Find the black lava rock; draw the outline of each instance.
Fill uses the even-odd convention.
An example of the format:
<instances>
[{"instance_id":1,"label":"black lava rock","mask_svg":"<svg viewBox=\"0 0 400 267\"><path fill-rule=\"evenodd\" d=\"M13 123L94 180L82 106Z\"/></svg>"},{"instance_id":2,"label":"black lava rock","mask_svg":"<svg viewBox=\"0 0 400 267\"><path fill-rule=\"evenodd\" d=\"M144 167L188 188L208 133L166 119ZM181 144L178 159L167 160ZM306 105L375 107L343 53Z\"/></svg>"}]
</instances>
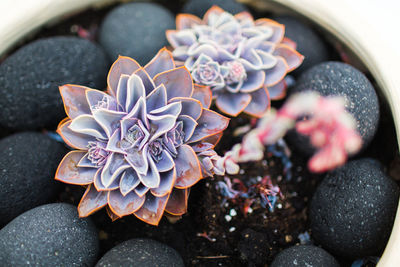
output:
<instances>
[{"instance_id":1,"label":"black lava rock","mask_svg":"<svg viewBox=\"0 0 400 267\"><path fill-rule=\"evenodd\" d=\"M301 75L295 86L290 92L290 94L298 92L302 92L310 90L315 91L324 96L335 95L343 96L347 100L346 108L354 117L357 123L357 128L363 140L363 148L367 147L373 138L378 128L380 112L378 98L372 85L366 77L359 71L353 67L347 64L339 62L324 62L313 67ZM306 155L310 155L314 153L314 149L309 142L308 137L305 137L293 131L288 134L288 141Z\"/></svg>"},{"instance_id":2,"label":"black lava rock","mask_svg":"<svg viewBox=\"0 0 400 267\"><path fill-rule=\"evenodd\" d=\"M395 182L385 175L379 162L375 160L366 158L349 162L344 166L326 175L313 196L310 209L310 217L312 233L312 237L327 250L334 254L354 259L369 256L378 256L387 243L393 225L399 198L399 189Z\"/></svg>"},{"instance_id":3,"label":"black lava rock","mask_svg":"<svg viewBox=\"0 0 400 267\"><path fill-rule=\"evenodd\" d=\"M0 231L0 261L3 266L93 266L96 260L99 249L99 242L96 228L89 218L78 218L77 207L64 203L55 203L38 207L28 211L13 220Z\"/></svg>"},{"instance_id":4,"label":"black lava rock","mask_svg":"<svg viewBox=\"0 0 400 267\"><path fill-rule=\"evenodd\" d=\"M182 10L183 13L188 13L193 14L201 18L202 18L206 11L214 5L216 5L228 12L232 14L235 14L244 11L248 11L248 9L242 4L234 0L189 0L184 6Z\"/></svg>"},{"instance_id":5,"label":"black lava rock","mask_svg":"<svg viewBox=\"0 0 400 267\"><path fill-rule=\"evenodd\" d=\"M295 18L290 16L277 16L272 18L280 23L285 25L285 36L296 42L298 51L305 56L304 60L300 67L293 71L294 74L297 75L315 65L325 61L329 60L329 51L327 46L321 38L310 26Z\"/></svg>"},{"instance_id":6,"label":"black lava rock","mask_svg":"<svg viewBox=\"0 0 400 267\"><path fill-rule=\"evenodd\" d=\"M116 60L119 55L132 57L143 66L155 56L159 49L168 44L166 38L165 30L170 29L175 29L175 22L173 14L168 10L158 4L150 3L128 3L117 7L110 12L106 17L103 22L100 29L100 42L112 60Z\"/></svg>"},{"instance_id":7,"label":"black lava rock","mask_svg":"<svg viewBox=\"0 0 400 267\"><path fill-rule=\"evenodd\" d=\"M334 257L324 250L318 247L311 245L301 245L288 248L280 252L276 257L272 263L270 267L290 267L294 266L303 267L310 267L308 266L317 267L340 267L339 263L336 261Z\"/></svg>"},{"instance_id":8,"label":"black lava rock","mask_svg":"<svg viewBox=\"0 0 400 267\"><path fill-rule=\"evenodd\" d=\"M32 130L56 126L61 119L66 116L64 110L58 86L66 84L77 84L99 89L105 88L106 77L109 65L106 55L101 48L87 40L75 37L53 37L35 41L23 47L6 59L0 66L0 121L0 125L10 130Z\"/></svg>"},{"instance_id":9,"label":"black lava rock","mask_svg":"<svg viewBox=\"0 0 400 267\"><path fill-rule=\"evenodd\" d=\"M43 204L48 203L54 199L60 190L60 184L54 180L55 172L59 163L66 151L65 147L60 143L41 133L29 132L25 132L12 135L1 140L0 146L0 226L4 225L20 214L30 209Z\"/></svg>"},{"instance_id":10,"label":"black lava rock","mask_svg":"<svg viewBox=\"0 0 400 267\"><path fill-rule=\"evenodd\" d=\"M155 267L153 266L161 267L175 267L184 266L182 258L175 250L168 246L159 242L149 239L136 238L124 242L113 248L104 255L96 265L98 267L125 266Z\"/></svg>"}]
</instances>

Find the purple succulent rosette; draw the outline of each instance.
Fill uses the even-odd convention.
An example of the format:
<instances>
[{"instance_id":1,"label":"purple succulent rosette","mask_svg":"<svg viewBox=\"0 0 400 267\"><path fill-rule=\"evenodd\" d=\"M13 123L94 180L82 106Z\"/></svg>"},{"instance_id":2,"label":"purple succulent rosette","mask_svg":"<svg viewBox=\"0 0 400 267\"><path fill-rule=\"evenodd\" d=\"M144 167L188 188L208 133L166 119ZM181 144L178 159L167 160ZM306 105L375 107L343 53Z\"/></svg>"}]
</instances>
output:
<instances>
[{"instance_id":1,"label":"purple succulent rosette","mask_svg":"<svg viewBox=\"0 0 400 267\"><path fill-rule=\"evenodd\" d=\"M176 19L177 30L168 30L166 35L173 49L173 55L176 60L187 67L192 74L195 82L201 85L209 86L213 92L213 96L216 100L216 106L223 112L231 116L236 116L242 112L259 118L269 109L270 99L274 100L284 98L286 91L286 85L284 78L286 74L299 66L304 58L295 49L295 44L284 36L284 26L270 19L259 19L254 21L253 17L247 12L242 12L233 16L216 6L214 6L205 13L203 20L191 14L179 14Z\"/></svg>"},{"instance_id":2,"label":"purple succulent rosette","mask_svg":"<svg viewBox=\"0 0 400 267\"><path fill-rule=\"evenodd\" d=\"M144 67L129 57L121 57L112 65L108 77L108 93L76 85L63 85L60 90L68 117L61 122L57 130L67 144L76 150L69 152L60 163L55 179L67 183L88 186L78 207L79 215L85 217L107 205L107 212L113 220L131 214L150 224L157 225L165 211L178 216L186 212L189 188L209 173L204 167L204 154L210 154L220 137L223 130L227 127L229 119L209 109L211 101L208 87L194 86L190 72L184 67L176 67L171 53L164 48Z\"/></svg>"}]
</instances>

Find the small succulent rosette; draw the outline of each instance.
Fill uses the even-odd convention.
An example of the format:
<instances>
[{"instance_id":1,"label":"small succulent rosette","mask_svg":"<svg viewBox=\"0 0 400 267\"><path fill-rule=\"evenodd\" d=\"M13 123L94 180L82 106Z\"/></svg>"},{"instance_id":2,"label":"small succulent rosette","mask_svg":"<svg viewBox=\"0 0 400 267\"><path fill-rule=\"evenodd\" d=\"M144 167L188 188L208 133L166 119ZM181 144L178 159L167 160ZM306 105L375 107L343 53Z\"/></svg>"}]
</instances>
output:
<instances>
[{"instance_id":1,"label":"small succulent rosette","mask_svg":"<svg viewBox=\"0 0 400 267\"><path fill-rule=\"evenodd\" d=\"M58 128L58 132L66 143L76 150L69 152L60 163L55 179L66 183L88 186L78 207L79 215L85 217L105 206L112 220L131 214L150 224L157 225L165 211L178 216L186 213L189 188L201 179L205 173L209 174L210 167L203 164L210 160L202 154L209 154L221 136L223 130L227 127L229 119L209 109L211 101L211 93L207 87L194 86L190 72L184 67L176 67L171 53L164 48L143 68L134 60L127 57L120 57L112 66L107 78L108 86L108 93L77 85L61 85L60 90L68 117L61 122Z\"/></svg>"},{"instance_id":2,"label":"small succulent rosette","mask_svg":"<svg viewBox=\"0 0 400 267\"><path fill-rule=\"evenodd\" d=\"M242 111L252 116L259 117L269 109L270 99L275 100L283 98L286 92L286 84L284 80L285 75L299 66L304 58L295 49L295 43L284 37L284 26L272 20L263 18L254 21L253 17L247 12L242 12L233 16L216 6L214 6L205 13L203 20L191 14L179 14L176 19L176 30L167 30L167 38L173 49L173 55L176 60L187 67L192 74L195 83L207 86L211 88L219 110L231 116L238 116Z\"/></svg>"}]
</instances>

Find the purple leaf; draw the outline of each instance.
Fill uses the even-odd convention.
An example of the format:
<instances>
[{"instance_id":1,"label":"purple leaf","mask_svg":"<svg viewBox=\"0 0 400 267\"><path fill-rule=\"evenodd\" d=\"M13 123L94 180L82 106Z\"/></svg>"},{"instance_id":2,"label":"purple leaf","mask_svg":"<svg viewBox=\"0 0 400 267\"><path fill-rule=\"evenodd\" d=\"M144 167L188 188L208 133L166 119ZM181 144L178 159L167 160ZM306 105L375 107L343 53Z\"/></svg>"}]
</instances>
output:
<instances>
[{"instance_id":1,"label":"purple leaf","mask_svg":"<svg viewBox=\"0 0 400 267\"><path fill-rule=\"evenodd\" d=\"M108 138L110 138L115 131L119 128L121 119L125 116L126 116L126 113L124 112L113 111L104 109L100 109L93 112L93 117L102 128L105 132Z\"/></svg>"},{"instance_id":2,"label":"purple leaf","mask_svg":"<svg viewBox=\"0 0 400 267\"><path fill-rule=\"evenodd\" d=\"M171 51L170 53L164 46L157 54L144 68L144 69L149 75L152 78L159 73L175 68L175 64L173 58Z\"/></svg>"},{"instance_id":3,"label":"purple leaf","mask_svg":"<svg viewBox=\"0 0 400 267\"><path fill-rule=\"evenodd\" d=\"M63 100L65 111L69 118L73 119L78 116L84 114L90 114L90 110L88 102L87 102L85 93L88 88L83 86L67 84L59 87L60 93Z\"/></svg>"},{"instance_id":4,"label":"purple leaf","mask_svg":"<svg viewBox=\"0 0 400 267\"><path fill-rule=\"evenodd\" d=\"M178 117L178 121L182 121L183 125L183 131L185 134L184 138L184 142L187 142L192 136L198 124L196 120L195 120L191 117L187 115L181 115Z\"/></svg>"},{"instance_id":5,"label":"purple leaf","mask_svg":"<svg viewBox=\"0 0 400 267\"><path fill-rule=\"evenodd\" d=\"M141 220L152 225L158 225L159 221L160 221L164 211L169 195L166 195L162 197L156 197L151 194L147 194L146 197L145 203L143 205L139 210L134 213L135 216Z\"/></svg>"},{"instance_id":6,"label":"purple leaf","mask_svg":"<svg viewBox=\"0 0 400 267\"><path fill-rule=\"evenodd\" d=\"M166 105L167 103L167 94L165 86L162 84L158 86L146 97L147 107L147 111L148 113L153 110L160 108Z\"/></svg>"},{"instance_id":7,"label":"purple leaf","mask_svg":"<svg viewBox=\"0 0 400 267\"><path fill-rule=\"evenodd\" d=\"M107 205L107 192L98 192L93 185L89 185L86 190L78 206L78 209L79 217L86 217Z\"/></svg>"},{"instance_id":8,"label":"purple leaf","mask_svg":"<svg viewBox=\"0 0 400 267\"><path fill-rule=\"evenodd\" d=\"M217 97L216 102L216 104L218 108L218 109L227 114L234 117L236 116L244 110L250 102L251 100L251 96L247 93L238 93L234 94L230 93L222 93Z\"/></svg>"},{"instance_id":9,"label":"purple leaf","mask_svg":"<svg viewBox=\"0 0 400 267\"><path fill-rule=\"evenodd\" d=\"M118 153L111 153L101 173L101 181L103 185L107 188L122 174L122 172L130 167L129 165L125 163L123 155Z\"/></svg>"},{"instance_id":10,"label":"purple leaf","mask_svg":"<svg viewBox=\"0 0 400 267\"><path fill-rule=\"evenodd\" d=\"M201 116L197 122L198 124L189 142L190 143L196 142L205 138L213 135L223 131L224 130L225 130L229 123L229 119L213 111L207 109L203 109L203 112Z\"/></svg>"},{"instance_id":11,"label":"purple leaf","mask_svg":"<svg viewBox=\"0 0 400 267\"><path fill-rule=\"evenodd\" d=\"M281 57L277 57L277 61L278 60L276 64L273 68L266 70L265 71L266 76L264 84L268 87L275 85L283 79L287 73L289 67L288 66L285 60Z\"/></svg>"},{"instance_id":12,"label":"purple leaf","mask_svg":"<svg viewBox=\"0 0 400 267\"><path fill-rule=\"evenodd\" d=\"M202 177L202 175L199 161L196 154L190 146L184 144L178 148L178 154L175 160L175 167L177 175L176 181L174 186L181 189L190 187L199 181Z\"/></svg>"},{"instance_id":13,"label":"purple leaf","mask_svg":"<svg viewBox=\"0 0 400 267\"><path fill-rule=\"evenodd\" d=\"M263 87L265 79L265 72L261 71L255 71L253 72L248 72L247 74L247 78L243 83L242 87L240 88L240 92L245 93L249 93L257 90Z\"/></svg>"},{"instance_id":14,"label":"purple leaf","mask_svg":"<svg viewBox=\"0 0 400 267\"><path fill-rule=\"evenodd\" d=\"M87 150L88 143L91 141L96 141L95 137L91 136L92 135L83 134L72 131L69 127L71 123L71 121L69 120L62 124L58 127L57 132L63 139L66 143L68 145L73 148L83 150Z\"/></svg>"},{"instance_id":15,"label":"purple leaf","mask_svg":"<svg viewBox=\"0 0 400 267\"><path fill-rule=\"evenodd\" d=\"M180 67L159 74L154 77L154 81L157 86L164 84L167 92L167 100L176 97L191 97L193 90L193 83L191 75L189 71L184 67Z\"/></svg>"},{"instance_id":16,"label":"purple leaf","mask_svg":"<svg viewBox=\"0 0 400 267\"><path fill-rule=\"evenodd\" d=\"M165 172L170 170L175 166L174 161L172 157L166 150L162 150L160 158L160 160L155 162L157 169L160 172Z\"/></svg>"},{"instance_id":17,"label":"purple leaf","mask_svg":"<svg viewBox=\"0 0 400 267\"><path fill-rule=\"evenodd\" d=\"M60 163L56 172L55 179L64 182L64 183L80 185L85 185L93 183L95 174L98 170L97 168L81 167L77 166L79 162L86 153L83 151L70 151L67 155L66 154Z\"/></svg>"},{"instance_id":18,"label":"purple leaf","mask_svg":"<svg viewBox=\"0 0 400 267\"><path fill-rule=\"evenodd\" d=\"M117 89L120 78L122 74L125 74L130 75L134 72L140 68L140 65L134 60L128 57L119 56L119 57L112 65L107 78L107 82L109 90L112 95L117 95Z\"/></svg>"},{"instance_id":19,"label":"purple leaf","mask_svg":"<svg viewBox=\"0 0 400 267\"><path fill-rule=\"evenodd\" d=\"M174 188L169 197L168 202L165 208L166 211L171 214L177 216L185 214L187 211L188 191L188 189L180 189Z\"/></svg>"},{"instance_id":20,"label":"purple leaf","mask_svg":"<svg viewBox=\"0 0 400 267\"><path fill-rule=\"evenodd\" d=\"M180 113L180 115L187 115L191 117L195 120L196 120L201 116L202 110L202 106L201 102L195 99L187 97L177 97L170 99L169 103L180 102L182 105L182 109Z\"/></svg>"},{"instance_id":21,"label":"purple leaf","mask_svg":"<svg viewBox=\"0 0 400 267\"><path fill-rule=\"evenodd\" d=\"M146 154L147 156L148 145L146 144L143 148L142 150L137 150L133 149L131 152L126 155L125 156L126 161L132 166L132 168L140 174L143 175L147 174L149 165L148 160Z\"/></svg>"},{"instance_id":22,"label":"purple leaf","mask_svg":"<svg viewBox=\"0 0 400 267\"><path fill-rule=\"evenodd\" d=\"M156 188L159 186L160 182L160 175L155 163L154 162L152 158L148 154L147 159L149 167L147 173L145 174L140 174L139 177L140 180L143 185L149 188Z\"/></svg>"},{"instance_id":23,"label":"purple leaf","mask_svg":"<svg viewBox=\"0 0 400 267\"><path fill-rule=\"evenodd\" d=\"M117 100L119 105L122 109L126 110L127 95L127 91L128 81L130 77L129 75L123 74L122 74L118 83L117 96Z\"/></svg>"},{"instance_id":24,"label":"purple leaf","mask_svg":"<svg viewBox=\"0 0 400 267\"><path fill-rule=\"evenodd\" d=\"M125 196L134 189L140 184L140 180L138 175L134 169L130 168L126 169L121 178L119 186L120 187L120 191L123 196Z\"/></svg>"},{"instance_id":25,"label":"purple leaf","mask_svg":"<svg viewBox=\"0 0 400 267\"><path fill-rule=\"evenodd\" d=\"M84 114L77 117L73 120L71 122L68 128L75 132L92 136L96 138L105 139L107 139L107 135L103 129L96 121L93 117L94 116Z\"/></svg>"},{"instance_id":26,"label":"purple leaf","mask_svg":"<svg viewBox=\"0 0 400 267\"><path fill-rule=\"evenodd\" d=\"M131 214L136 211L142 206L145 201L145 196L141 197L138 196L135 192L131 192L129 193L125 196L122 195L119 190L113 190L115 191L110 191L108 194L108 203L110 208L113 213L120 217L125 216Z\"/></svg>"},{"instance_id":27,"label":"purple leaf","mask_svg":"<svg viewBox=\"0 0 400 267\"><path fill-rule=\"evenodd\" d=\"M144 98L146 97L146 93L144 85L141 79L138 75L134 74L129 77L127 84L127 97L125 105L125 111L130 112L134 107L140 98Z\"/></svg>"},{"instance_id":28,"label":"purple leaf","mask_svg":"<svg viewBox=\"0 0 400 267\"><path fill-rule=\"evenodd\" d=\"M151 193L155 196L158 197L162 197L171 192L173 188L175 180L176 180L176 173L175 168L172 169L166 172L160 173L160 185L156 188L151 189Z\"/></svg>"},{"instance_id":29,"label":"purple leaf","mask_svg":"<svg viewBox=\"0 0 400 267\"><path fill-rule=\"evenodd\" d=\"M256 117L260 117L267 111L270 106L270 97L269 97L267 89L263 88L260 88L260 89L251 93L252 100L249 104L245 109L244 112L251 115Z\"/></svg>"},{"instance_id":30,"label":"purple leaf","mask_svg":"<svg viewBox=\"0 0 400 267\"><path fill-rule=\"evenodd\" d=\"M146 95L150 94L150 92L154 90L156 86L153 80L146 71L142 68L140 68L133 74L135 74L140 77L145 88L145 91Z\"/></svg>"},{"instance_id":31,"label":"purple leaf","mask_svg":"<svg viewBox=\"0 0 400 267\"><path fill-rule=\"evenodd\" d=\"M172 115L168 115L156 116L148 114L147 116L151 123L152 131L154 132L150 139L150 143L156 139L170 130L174 127L176 120L177 117Z\"/></svg>"}]
</instances>

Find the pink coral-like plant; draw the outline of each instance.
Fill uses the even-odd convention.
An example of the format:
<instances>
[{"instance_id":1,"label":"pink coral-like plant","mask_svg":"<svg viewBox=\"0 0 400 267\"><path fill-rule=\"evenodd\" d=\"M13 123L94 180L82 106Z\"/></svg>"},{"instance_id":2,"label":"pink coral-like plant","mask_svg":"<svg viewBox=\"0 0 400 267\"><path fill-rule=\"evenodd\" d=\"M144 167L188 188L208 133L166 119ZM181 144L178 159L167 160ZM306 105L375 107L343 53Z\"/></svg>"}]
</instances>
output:
<instances>
[{"instance_id":1,"label":"pink coral-like plant","mask_svg":"<svg viewBox=\"0 0 400 267\"><path fill-rule=\"evenodd\" d=\"M319 150L314 154L308 163L309 169L314 172L323 172L337 167L345 163L347 156L358 152L361 148L362 144L362 140L356 129L356 124L353 117L345 110L345 105L343 97L322 97L313 92L295 94L289 99L278 112L272 110L261 119L256 127L245 135L241 144L237 144L222 157L215 159L215 165L231 174L236 174L239 170L237 163L258 160L262 159L264 154L264 146L276 143L281 138L286 134L288 130L295 128L297 132L310 137L311 144Z\"/></svg>"},{"instance_id":2,"label":"pink coral-like plant","mask_svg":"<svg viewBox=\"0 0 400 267\"><path fill-rule=\"evenodd\" d=\"M68 117L60 123L57 131L68 145L76 149L67 154L58 167L55 179L67 183L88 186L78 208L79 216L87 216L101 208L107 206L108 213L113 220L131 214L150 224L157 225L165 211L178 216L186 212L189 189L209 171L203 168L198 155L205 151L212 151L228 124L229 119L210 110L211 94L207 87L194 86L190 72L184 67L176 67L172 55L164 48L143 68L134 60L127 57L120 57L112 66L108 75L108 93L77 85L61 85L60 90Z\"/></svg>"},{"instance_id":3,"label":"pink coral-like plant","mask_svg":"<svg viewBox=\"0 0 400 267\"><path fill-rule=\"evenodd\" d=\"M173 48L173 55L176 60L182 62L192 73L195 83L210 86L216 99L216 105L222 112L235 117L243 111L253 116L260 117L268 110L271 100L280 99L285 96L286 86L284 79L285 75L299 66L303 60L303 56L298 53L293 42L284 37L284 25L269 19L262 19L254 20L250 13L246 12L239 13L234 16L216 6L214 6L206 12L203 19L189 14L179 14L176 19L176 30L167 30L167 38Z\"/></svg>"}]
</instances>

